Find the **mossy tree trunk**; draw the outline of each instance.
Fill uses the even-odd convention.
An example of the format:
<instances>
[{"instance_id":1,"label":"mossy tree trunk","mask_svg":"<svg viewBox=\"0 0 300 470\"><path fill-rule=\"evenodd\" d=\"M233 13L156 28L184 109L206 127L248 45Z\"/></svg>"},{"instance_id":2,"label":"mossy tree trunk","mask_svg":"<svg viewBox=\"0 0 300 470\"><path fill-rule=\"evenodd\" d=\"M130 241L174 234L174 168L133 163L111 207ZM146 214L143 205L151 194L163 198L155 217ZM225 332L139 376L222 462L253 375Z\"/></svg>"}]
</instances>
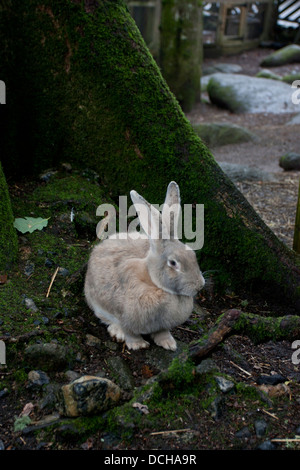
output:
<instances>
[{"instance_id":1,"label":"mossy tree trunk","mask_svg":"<svg viewBox=\"0 0 300 470\"><path fill-rule=\"evenodd\" d=\"M0 274L2 273L6 274L16 260L18 251L18 247L17 236L16 231L13 225L14 220L11 205L10 199L5 177L2 168L0 161Z\"/></svg>"},{"instance_id":2,"label":"mossy tree trunk","mask_svg":"<svg viewBox=\"0 0 300 470\"><path fill-rule=\"evenodd\" d=\"M236 188L220 169L210 152L196 135L166 83L122 0L27 0L15 0L13 8L1 14L1 33L4 46L1 51L3 78L7 86L7 98L6 113L10 116L3 150L10 159L6 161L7 170L13 171L22 167L23 149L30 149L30 156L21 171L30 170L29 162L35 170L48 167L62 160L92 167L100 174L101 180L116 201L119 195L127 195L133 187L153 203L162 203L169 180L176 180L181 189L182 203L205 204L205 236L204 247L197 255L203 270L214 270L216 280L223 285L280 297L288 304L298 305L300 273L297 256L275 237Z\"/></svg>"}]
</instances>

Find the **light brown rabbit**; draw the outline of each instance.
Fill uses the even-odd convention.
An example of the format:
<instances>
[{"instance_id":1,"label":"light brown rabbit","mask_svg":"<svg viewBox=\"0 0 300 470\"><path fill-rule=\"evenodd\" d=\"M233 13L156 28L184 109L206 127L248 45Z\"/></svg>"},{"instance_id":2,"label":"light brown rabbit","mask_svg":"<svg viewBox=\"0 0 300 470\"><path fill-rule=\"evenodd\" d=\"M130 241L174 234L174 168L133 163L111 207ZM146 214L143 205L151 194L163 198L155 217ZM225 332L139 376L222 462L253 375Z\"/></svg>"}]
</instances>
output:
<instances>
[{"instance_id":1,"label":"light brown rabbit","mask_svg":"<svg viewBox=\"0 0 300 470\"><path fill-rule=\"evenodd\" d=\"M176 350L176 342L169 330L185 322L191 314L193 307L193 298L203 286L205 282L198 265L195 252L178 240L177 231L181 209L180 204L179 187L175 182L171 182L168 187L165 201L161 213L133 190L130 195L138 215L140 224L145 233L137 232L132 235L116 234L99 243L91 252L85 282L85 295L87 303L94 312L108 327L108 333L119 341L124 341L129 349L138 349L148 347L149 343L140 335L150 334L156 344L166 349Z\"/></svg>"}]
</instances>

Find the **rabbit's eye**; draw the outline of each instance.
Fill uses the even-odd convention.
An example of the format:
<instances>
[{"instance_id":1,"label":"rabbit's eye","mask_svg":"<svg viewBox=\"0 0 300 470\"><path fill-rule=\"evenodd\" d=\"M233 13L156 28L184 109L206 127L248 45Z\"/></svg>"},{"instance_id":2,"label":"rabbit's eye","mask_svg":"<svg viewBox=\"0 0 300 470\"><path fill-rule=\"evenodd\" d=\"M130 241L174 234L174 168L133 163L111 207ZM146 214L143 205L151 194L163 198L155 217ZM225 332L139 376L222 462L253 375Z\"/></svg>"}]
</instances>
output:
<instances>
[{"instance_id":1,"label":"rabbit's eye","mask_svg":"<svg viewBox=\"0 0 300 470\"><path fill-rule=\"evenodd\" d=\"M177 267L177 262L175 260L171 259L172 260L168 260L168 266L176 268L174 267Z\"/></svg>"}]
</instances>

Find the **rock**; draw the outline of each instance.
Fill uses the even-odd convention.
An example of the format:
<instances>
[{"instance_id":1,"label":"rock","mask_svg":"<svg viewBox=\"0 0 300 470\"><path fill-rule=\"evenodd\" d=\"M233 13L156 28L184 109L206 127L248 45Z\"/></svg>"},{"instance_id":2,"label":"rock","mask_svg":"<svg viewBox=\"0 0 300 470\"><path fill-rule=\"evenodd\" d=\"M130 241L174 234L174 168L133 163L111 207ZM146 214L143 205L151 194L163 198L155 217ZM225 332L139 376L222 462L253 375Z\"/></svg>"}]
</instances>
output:
<instances>
[{"instance_id":1,"label":"rock","mask_svg":"<svg viewBox=\"0 0 300 470\"><path fill-rule=\"evenodd\" d=\"M245 165L232 163L222 162L217 162L227 176L234 182L247 181L273 181L274 179L273 175L258 168L252 167Z\"/></svg>"},{"instance_id":2,"label":"rock","mask_svg":"<svg viewBox=\"0 0 300 470\"><path fill-rule=\"evenodd\" d=\"M195 131L200 138L205 142L207 146L213 147L231 144L236 144L244 142L255 141L259 139L252 133L246 129L237 125L232 124L228 123L204 123L202 124L198 124L193 126Z\"/></svg>"},{"instance_id":3,"label":"rock","mask_svg":"<svg viewBox=\"0 0 300 470\"><path fill-rule=\"evenodd\" d=\"M112 375L120 387L125 390L132 390L134 387L134 379L131 371L129 367L125 361L121 357L117 356L113 356L107 359L107 363L109 367L112 372Z\"/></svg>"},{"instance_id":4,"label":"rock","mask_svg":"<svg viewBox=\"0 0 300 470\"><path fill-rule=\"evenodd\" d=\"M5 450L5 446L2 440L0 440L0 450Z\"/></svg>"},{"instance_id":5,"label":"rock","mask_svg":"<svg viewBox=\"0 0 300 470\"><path fill-rule=\"evenodd\" d=\"M231 381L221 376L215 376L215 379L217 383L219 388L223 393L227 393L234 389L235 385L234 382Z\"/></svg>"},{"instance_id":6,"label":"rock","mask_svg":"<svg viewBox=\"0 0 300 470\"><path fill-rule=\"evenodd\" d=\"M48 371L51 370L61 370L68 366L70 362L73 358L73 354L71 350L67 347L54 342L52 343L46 343L36 344L28 346L25 350L25 356L27 361L35 366Z\"/></svg>"},{"instance_id":7,"label":"rock","mask_svg":"<svg viewBox=\"0 0 300 470\"><path fill-rule=\"evenodd\" d=\"M28 379L30 383L29 386L32 387L36 387L38 388L43 386L44 385L48 384L50 380L47 374L44 372L40 370L31 370L28 374Z\"/></svg>"},{"instance_id":8,"label":"rock","mask_svg":"<svg viewBox=\"0 0 300 470\"><path fill-rule=\"evenodd\" d=\"M266 433L267 427L267 423L263 420L258 420L254 422L254 426L257 438L258 437L263 437Z\"/></svg>"},{"instance_id":9,"label":"rock","mask_svg":"<svg viewBox=\"0 0 300 470\"><path fill-rule=\"evenodd\" d=\"M215 421L219 421L221 418L223 414L225 405L223 397L219 396L217 396L210 404L207 408L210 413L212 417Z\"/></svg>"},{"instance_id":10,"label":"rock","mask_svg":"<svg viewBox=\"0 0 300 470\"><path fill-rule=\"evenodd\" d=\"M38 308L32 299L27 297L28 296L24 295L24 299L23 301L25 305L25 307L33 312L38 312L39 309Z\"/></svg>"},{"instance_id":11,"label":"rock","mask_svg":"<svg viewBox=\"0 0 300 470\"><path fill-rule=\"evenodd\" d=\"M198 374L206 374L214 371L218 371L219 369L215 362L211 359L203 359L196 367L195 372Z\"/></svg>"},{"instance_id":12,"label":"rock","mask_svg":"<svg viewBox=\"0 0 300 470\"><path fill-rule=\"evenodd\" d=\"M286 125L299 125L300 123L300 113L298 114L296 114L291 120L286 123Z\"/></svg>"},{"instance_id":13,"label":"rock","mask_svg":"<svg viewBox=\"0 0 300 470\"><path fill-rule=\"evenodd\" d=\"M116 405L120 398L120 388L110 380L103 378L86 375L88 376L83 376L69 384L65 385L61 388L63 399L62 409L61 412L68 417L88 416L98 414Z\"/></svg>"},{"instance_id":14,"label":"rock","mask_svg":"<svg viewBox=\"0 0 300 470\"><path fill-rule=\"evenodd\" d=\"M268 67L285 65L289 63L300 62L300 46L295 44L291 44L280 49L272 53L262 60L260 65Z\"/></svg>"},{"instance_id":15,"label":"rock","mask_svg":"<svg viewBox=\"0 0 300 470\"><path fill-rule=\"evenodd\" d=\"M300 170L300 154L295 153L293 152L289 152L281 157L278 165L286 171Z\"/></svg>"},{"instance_id":16,"label":"rock","mask_svg":"<svg viewBox=\"0 0 300 470\"><path fill-rule=\"evenodd\" d=\"M57 174L57 172L56 170L48 169L43 173L39 175L39 176L41 180L47 183L51 180L51 178Z\"/></svg>"},{"instance_id":17,"label":"rock","mask_svg":"<svg viewBox=\"0 0 300 470\"><path fill-rule=\"evenodd\" d=\"M280 374L275 374L271 375L262 375L257 378L256 383L259 385L265 384L268 385L276 385L280 383L284 383L287 379Z\"/></svg>"},{"instance_id":18,"label":"rock","mask_svg":"<svg viewBox=\"0 0 300 470\"><path fill-rule=\"evenodd\" d=\"M43 396L39 402L38 405L40 410L42 410L47 409L52 410L57 407L58 401L59 403L59 397L61 389L60 385L56 383L48 383L50 384L46 384L43 388Z\"/></svg>"},{"instance_id":19,"label":"rock","mask_svg":"<svg viewBox=\"0 0 300 470\"><path fill-rule=\"evenodd\" d=\"M35 267L35 264L28 261L27 260L24 270L24 274L28 277L32 275L34 271Z\"/></svg>"},{"instance_id":20,"label":"rock","mask_svg":"<svg viewBox=\"0 0 300 470\"><path fill-rule=\"evenodd\" d=\"M276 80L281 80L281 76L278 75L267 69L261 69L256 75L256 77L260 78L264 78Z\"/></svg>"},{"instance_id":21,"label":"rock","mask_svg":"<svg viewBox=\"0 0 300 470\"><path fill-rule=\"evenodd\" d=\"M202 74L206 76L209 75L219 72L226 73L231 73L231 74L235 73L239 73L242 71L242 67L239 64L222 63L212 65L208 66L203 66L202 70Z\"/></svg>"},{"instance_id":22,"label":"rock","mask_svg":"<svg viewBox=\"0 0 300 470\"><path fill-rule=\"evenodd\" d=\"M64 375L65 375L66 379L70 382L75 380L79 378L80 376L80 374L74 371L71 370L67 370L69 371L66 371Z\"/></svg>"},{"instance_id":23,"label":"rock","mask_svg":"<svg viewBox=\"0 0 300 470\"><path fill-rule=\"evenodd\" d=\"M293 72L289 74L282 77L282 81L286 83L292 84L294 81L299 80L300 80L300 72Z\"/></svg>"},{"instance_id":24,"label":"rock","mask_svg":"<svg viewBox=\"0 0 300 470\"><path fill-rule=\"evenodd\" d=\"M278 80L272 80L242 75L218 73L212 75L207 85L207 89L211 102L216 105L230 110L231 112L240 113L292 113L298 111L297 105L292 103L292 96L293 90L289 85Z\"/></svg>"},{"instance_id":25,"label":"rock","mask_svg":"<svg viewBox=\"0 0 300 470\"><path fill-rule=\"evenodd\" d=\"M100 339L90 334L86 334L86 345L91 346L89 347L94 347L98 349L101 349L102 343Z\"/></svg>"},{"instance_id":26,"label":"rock","mask_svg":"<svg viewBox=\"0 0 300 470\"><path fill-rule=\"evenodd\" d=\"M9 390L6 388L4 388L4 389L0 391L0 399L6 397L8 394L9 396Z\"/></svg>"},{"instance_id":27,"label":"rock","mask_svg":"<svg viewBox=\"0 0 300 470\"><path fill-rule=\"evenodd\" d=\"M256 448L259 450L276 450L276 448L277 448L275 444L270 441L265 441Z\"/></svg>"},{"instance_id":28,"label":"rock","mask_svg":"<svg viewBox=\"0 0 300 470\"><path fill-rule=\"evenodd\" d=\"M238 438L242 439L246 438L250 438L251 437L251 433L248 427L246 426L240 430L235 433L235 437Z\"/></svg>"}]
</instances>

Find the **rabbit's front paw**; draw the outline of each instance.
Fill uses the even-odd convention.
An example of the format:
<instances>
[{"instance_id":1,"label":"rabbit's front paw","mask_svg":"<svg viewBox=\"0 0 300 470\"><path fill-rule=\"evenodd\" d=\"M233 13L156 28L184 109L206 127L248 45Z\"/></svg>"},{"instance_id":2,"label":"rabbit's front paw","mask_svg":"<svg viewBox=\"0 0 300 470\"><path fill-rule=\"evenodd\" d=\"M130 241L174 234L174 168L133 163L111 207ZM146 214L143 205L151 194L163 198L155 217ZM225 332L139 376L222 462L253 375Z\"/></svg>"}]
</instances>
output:
<instances>
[{"instance_id":1,"label":"rabbit's front paw","mask_svg":"<svg viewBox=\"0 0 300 470\"><path fill-rule=\"evenodd\" d=\"M149 343L146 341L140 336L127 336L126 334L125 341L128 348L129 349L135 350L144 349L149 347Z\"/></svg>"},{"instance_id":2,"label":"rabbit's front paw","mask_svg":"<svg viewBox=\"0 0 300 470\"><path fill-rule=\"evenodd\" d=\"M115 323L113 323L108 326L107 330L112 338L116 339L118 343L119 342L123 342L125 340L125 336L124 332L122 328L119 324Z\"/></svg>"},{"instance_id":3,"label":"rabbit's front paw","mask_svg":"<svg viewBox=\"0 0 300 470\"><path fill-rule=\"evenodd\" d=\"M162 347L165 349L175 351L177 348L176 341L168 330L165 330L152 334L152 337L154 341L157 345Z\"/></svg>"}]
</instances>

